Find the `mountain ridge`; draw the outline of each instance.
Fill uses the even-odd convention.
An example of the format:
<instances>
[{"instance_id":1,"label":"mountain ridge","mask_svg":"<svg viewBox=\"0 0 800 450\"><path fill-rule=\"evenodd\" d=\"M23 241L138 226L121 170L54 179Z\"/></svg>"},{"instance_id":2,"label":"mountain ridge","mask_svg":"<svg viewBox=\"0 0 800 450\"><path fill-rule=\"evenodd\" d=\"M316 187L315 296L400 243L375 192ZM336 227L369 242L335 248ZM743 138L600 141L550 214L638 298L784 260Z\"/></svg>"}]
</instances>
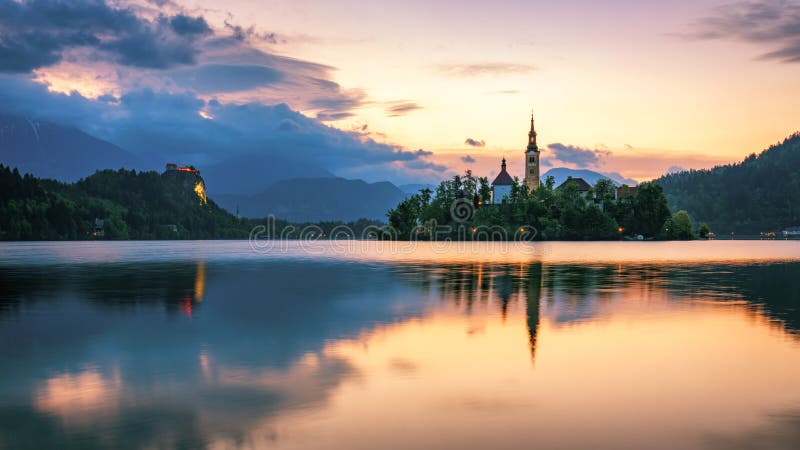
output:
<instances>
[{"instance_id":1,"label":"mountain ridge","mask_svg":"<svg viewBox=\"0 0 800 450\"><path fill-rule=\"evenodd\" d=\"M385 220L387 211L408 195L389 181L370 183L360 179L352 180L336 177L324 177L322 178L297 178L277 181L259 194L244 196L217 194L215 198L222 207L231 212L238 212L245 217L264 217L270 214L290 221L320 221L370 219Z\"/></svg>"}]
</instances>

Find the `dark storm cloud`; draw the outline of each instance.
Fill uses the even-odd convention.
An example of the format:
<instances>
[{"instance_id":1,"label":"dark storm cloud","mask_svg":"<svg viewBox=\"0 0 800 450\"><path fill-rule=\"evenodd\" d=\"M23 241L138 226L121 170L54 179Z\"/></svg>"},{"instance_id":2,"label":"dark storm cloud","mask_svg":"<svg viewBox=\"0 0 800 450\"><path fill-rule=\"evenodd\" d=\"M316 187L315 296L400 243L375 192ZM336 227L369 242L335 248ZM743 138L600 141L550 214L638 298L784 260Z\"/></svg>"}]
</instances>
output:
<instances>
[{"instance_id":1,"label":"dark storm cloud","mask_svg":"<svg viewBox=\"0 0 800 450\"><path fill-rule=\"evenodd\" d=\"M347 132L330 127L291 109L287 104L267 105L256 103L234 104L203 100L191 92L171 93L142 89L129 92L118 98L106 96L93 100L74 93L68 95L49 92L45 86L21 76L0 75L0 112L71 125L116 144L134 153L154 155L164 160L190 160L204 165L239 155L269 154L287 156L332 170L347 169L364 164L376 165L397 162L410 169L443 171L447 168L427 161L433 153L422 149L411 151L398 146L379 143L356 132ZM214 119L208 121L199 115L201 109ZM373 171L373 177L381 177L380 167Z\"/></svg>"},{"instance_id":2,"label":"dark storm cloud","mask_svg":"<svg viewBox=\"0 0 800 450\"><path fill-rule=\"evenodd\" d=\"M547 148L553 152L550 158L565 163L573 164L579 168L584 168L595 167L599 165L604 157L609 155L610 151L586 148L558 143L552 143Z\"/></svg>"},{"instance_id":3,"label":"dark storm cloud","mask_svg":"<svg viewBox=\"0 0 800 450\"><path fill-rule=\"evenodd\" d=\"M485 147L485 141L483 140L478 140L471 138L467 138L464 143L467 145L474 147Z\"/></svg>"},{"instance_id":4,"label":"dark storm cloud","mask_svg":"<svg viewBox=\"0 0 800 450\"><path fill-rule=\"evenodd\" d=\"M138 17L131 9L110 7L104 0L76 0L72 1L36 0L20 3L13 0L0 0L0 72L26 72L62 61L65 51L75 48L88 48L107 55L115 61L123 65L148 68L164 68L193 63L198 53L196 38L211 33L211 29L202 17L193 18L185 15L160 16L153 20Z\"/></svg>"},{"instance_id":5,"label":"dark storm cloud","mask_svg":"<svg viewBox=\"0 0 800 450\"><path fill-rule=\"evenodd\" d=\"M470 164L473 163L477 162L476 161L474 158L469 155L465 155L460 158L462 162Z\"/></svg>"},{"instance_id":6,"label":"dark storm cloud","mask_svg":"<svg viewBox=\"0 0 800 450\"><path fill-rule=\"evenodd\" d=\"M685 37L696 39L732 39L769 46L774 49L761 55L759 59L780 61L786 63L800 63L800 3L793 1L761 1L734 2L714 8L711 15L696 22L693 31Z\"/></svg>"},{"instance_id":7,"label":"dark storm cloud","mask_svg":"<svg viewBox=\"0 0 800 450\"><path fill-rule=\"evenodd\" d=\"M228 24L228 29L214 33L205 18L182 14L166 15L153 10L148 17L140 16L142 10L120 7L108 0L34 0L26 2L0 0L0 113L16 114L76 127L135 153L153 155L153 160L170 159L205 164L253 154L288 156L339 173L367 164L372 170L363 176L378 180L387 173L397 177L421 173L438 173L447 169L427 160L432 153L376 142L363 133L343 131L323 125L322 121L342 120L367 101L365 91L345 88L331 80L334 67L275 54L254 47L248 42L256 38L269 41L270 35ZM67 58L89 70L100 61L114 65L120 76L117 96L103 95L94 100L75 93L67 95L49 91L43 83L34 81L30 71L54 65ZM398 116L422 107L413 102L393 102L389 111ZM316 115L314 119L299 113L301 109ZM173 5L167 1L152 4Z\"/></svg>"},{"instance_id":8,"label":"dark storm cloud","mask_svg":"<svg viewBox=\"0 0 800 450\"><path fill-rule=\"evenodd\" d=\"M402 102L386 108L389 117L396 117L405 115L409 113L423 108L416 103L412 102Z\"/></svg>"},{"instance_id":9,"label":"dark storm cloud","mask_svg":"<svg viewBox=\"0 0 800 450\"><path fill-rule=\"evenodd\" d=\"M436 67L438 71L451 76L469 77L490 75L521 74L528 73L536 70L536 67L531 65L511 63L476 63L474 64L443 64Z\"/></svg>"}]
</instances>

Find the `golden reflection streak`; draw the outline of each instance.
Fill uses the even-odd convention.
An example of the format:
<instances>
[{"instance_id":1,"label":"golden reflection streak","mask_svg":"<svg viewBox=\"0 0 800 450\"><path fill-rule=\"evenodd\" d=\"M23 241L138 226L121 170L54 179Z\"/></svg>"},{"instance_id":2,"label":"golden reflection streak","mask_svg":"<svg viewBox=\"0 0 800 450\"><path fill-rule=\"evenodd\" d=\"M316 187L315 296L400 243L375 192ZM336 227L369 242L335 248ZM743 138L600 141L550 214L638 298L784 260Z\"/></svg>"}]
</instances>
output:
<instances>
[{"instance_id":1,"label":"golden reflection streak","mask_svg":"<svg viewBox=\"0 0 800 450\"><path fill-rule=\"evenodd\" d=\"M205 288L205 281L206 276L205 271L205 261L198 261L197 263L195 280L194 287L194 300L197 302L202 302L204 294Z\"/></svg>"}]
</instances>

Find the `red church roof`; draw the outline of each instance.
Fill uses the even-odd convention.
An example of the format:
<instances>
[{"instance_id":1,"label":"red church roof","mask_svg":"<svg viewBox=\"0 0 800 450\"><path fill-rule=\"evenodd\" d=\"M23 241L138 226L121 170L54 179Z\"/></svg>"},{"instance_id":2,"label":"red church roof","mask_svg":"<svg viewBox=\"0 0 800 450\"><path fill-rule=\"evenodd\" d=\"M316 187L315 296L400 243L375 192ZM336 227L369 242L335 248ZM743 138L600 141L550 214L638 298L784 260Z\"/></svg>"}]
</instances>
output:
<instances>
[{"instance_id":1,"label":"red church roof","mask_svg":"<svg viewBox=\"0 0 800 450\"><path fill-rule=\"evenodd\" d=\"M515 180L511 177L506 170L506 161L504 157L501 164L501 170L500 172L492 183L492 185L513 185Z\"/></svg>"}]
</instances>

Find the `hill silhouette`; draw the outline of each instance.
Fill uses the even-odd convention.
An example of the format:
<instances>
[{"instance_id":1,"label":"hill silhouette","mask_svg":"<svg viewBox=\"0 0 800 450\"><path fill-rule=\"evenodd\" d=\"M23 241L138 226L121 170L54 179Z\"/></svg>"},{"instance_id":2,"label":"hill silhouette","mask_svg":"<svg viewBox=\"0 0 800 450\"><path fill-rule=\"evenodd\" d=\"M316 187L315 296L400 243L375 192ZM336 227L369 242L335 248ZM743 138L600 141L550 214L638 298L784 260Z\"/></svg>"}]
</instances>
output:
<instances>
[{"instance_id":1,"label":"hill silhouette","mask_svg":"<svg viewBox=\"0 0 800 450\"><path fill-rule=\"evenodd\" d=\"M696 222L705 222L717 233L757 234L762 231L778 231L788 227L800 225L800 132L758 154L752 154L739 163L720 166L707 170L693 170L665 175L653 181L662 187L672 210L687 210Z\"/></svg>"}]
</instances>

